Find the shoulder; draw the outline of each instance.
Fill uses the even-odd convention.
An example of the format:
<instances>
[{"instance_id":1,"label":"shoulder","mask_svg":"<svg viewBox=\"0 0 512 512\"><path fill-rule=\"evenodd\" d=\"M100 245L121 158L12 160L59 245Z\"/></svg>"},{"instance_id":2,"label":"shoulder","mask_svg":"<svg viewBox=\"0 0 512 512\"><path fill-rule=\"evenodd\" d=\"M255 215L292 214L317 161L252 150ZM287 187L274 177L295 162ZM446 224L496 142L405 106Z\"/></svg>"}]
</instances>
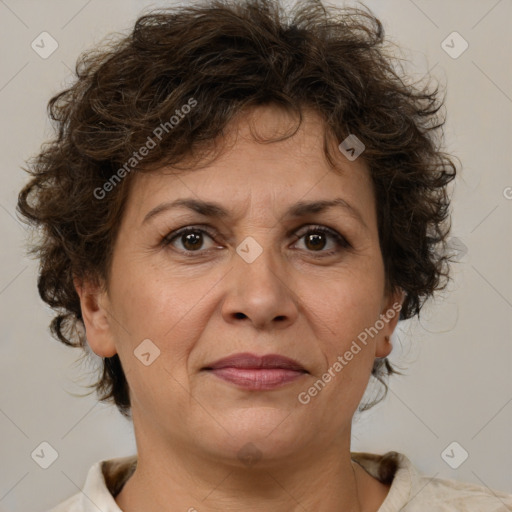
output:
<instances>
[{"instance_id":1,"label":"shoulder","mask_svg":"<svg viewBox=\"0 0 512 512\"><path fill-rule=\"evenodd\" d=\"M507 493L479 485L467 482L463 482L452 479L444 479L421 476L419 484L424 486L418 488L415 495L411 496L411 512L419 510L427 504L442 512L460 511L477 512L483 511L492 512L507 512L512 510L512 494Z\"/></svg>"},{"instance_id":2,"label":"shoulder","mask_svg":"<svg viewBox=\"0 0 512 512\"><path fill-rule=\"evenodd\" d=\"M82 490L47 512L97 512L98 508L103 512L121 512L114 499L116 495L133 472L136 466L137 460L137 455L98 461L91 466L88 472Z\"/></svg>"},{"instance_id":3,"label":"shoulder","mask_svg":"<svg viewBox=\"0 0 512 512\"><path fill-rule=\"evenodd\" d=\"M82 512L84 508L81 508L80 499L80 494L78 493L57 505L57 506L47 512Z\"/></svg>"},{"instance_id":4,"label":"shoulder","mask_svg":"<svg viewBox=\"0 0 512 512\"><path fill-rule=\"evenodd\" d=\"M352 459L363 467L367 472L380 481L391 485L387 496L377 512L395 512L399 510L406 512L422 512L426 510L435 510L439 512L505 512L512 510L512 494L496 490L483 486L451 479L444 479L427 476L418 471L405 455L392 450L382 455L360 452L352 452Z\"/></svg>"}]
</instances>

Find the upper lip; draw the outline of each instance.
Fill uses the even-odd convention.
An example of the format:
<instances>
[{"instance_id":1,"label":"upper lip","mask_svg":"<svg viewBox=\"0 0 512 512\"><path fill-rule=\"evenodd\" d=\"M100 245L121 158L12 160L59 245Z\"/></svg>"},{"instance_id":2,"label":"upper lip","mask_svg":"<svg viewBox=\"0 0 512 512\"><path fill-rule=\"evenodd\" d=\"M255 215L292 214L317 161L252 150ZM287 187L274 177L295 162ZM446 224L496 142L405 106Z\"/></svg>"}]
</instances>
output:
<instances>
[{"instance_id":1,"label":"upper lip","mask_svg":"<svg viewBox=\"0 0 512 512\"><path fill-rule=\"evenodd\" d=\"M239 353L220 359L213 363L207 365L202 369L217 369L229 367L244 369L260 369L264 368L268 369L277 368L306 372L307 373L303 366L293 359L277 354L268 354L260 356L249 353Z\"/></svg>"}]
</instances>

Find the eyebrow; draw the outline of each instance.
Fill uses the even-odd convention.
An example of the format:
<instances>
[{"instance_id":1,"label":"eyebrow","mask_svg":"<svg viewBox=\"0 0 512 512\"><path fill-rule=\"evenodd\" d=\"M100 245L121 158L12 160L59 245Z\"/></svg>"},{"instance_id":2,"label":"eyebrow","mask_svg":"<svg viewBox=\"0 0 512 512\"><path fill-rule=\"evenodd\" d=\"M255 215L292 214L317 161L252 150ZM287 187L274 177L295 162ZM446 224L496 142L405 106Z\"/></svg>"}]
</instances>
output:
<instances>
[{"instance_id":1,"label":"eyebrow","mask_svg":"<svg viewBox=\"0 0 512 512\"><path fill-rule=\"evenodd\" d=\"M187 208L203 216L213 218L226 219L230 217L230 212L218 203L199 200L192 198L182 198L177 200L161 203L155 207L146 214L142 222L143 225L148 221L161 213L174 208L178 208L182 207ZM304 201L300 201L290 207L285 213L285 218L291 218L302 217L314 213L319 213L333 207L340 207L344 209L361 223L364 227L369 229L361 214L358 210L341 198L336 198L331 200L320 200L308 202Z\"/></svg>"}]
</instances>

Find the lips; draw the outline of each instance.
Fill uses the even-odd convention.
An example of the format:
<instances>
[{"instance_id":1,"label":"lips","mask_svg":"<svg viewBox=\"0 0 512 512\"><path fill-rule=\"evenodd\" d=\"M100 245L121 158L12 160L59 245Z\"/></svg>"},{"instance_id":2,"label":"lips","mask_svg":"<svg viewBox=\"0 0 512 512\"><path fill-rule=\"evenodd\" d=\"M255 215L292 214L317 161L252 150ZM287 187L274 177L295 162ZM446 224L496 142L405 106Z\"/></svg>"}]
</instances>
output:
<instances>
[{"instance_id":1,"label":"lips","mask_svg":"<svg viewBox=\"0 0 512 512\"><path fill-rule=\"evenodd\" d=\"M240 353L219 360L214 363L207 366L203 369L219 369L226 368L251 369L282 369L306 372L306 370L296 361L287 357L276 354L270 354L259 356L248 353Z\"/></svg>"},{"instance_id":2,"label":"lips","mask_svg":"<svg viewBox=\"0 0 512 512\"><path fill-rule=\"evenodd\" d=\"M275 389L300 378L309 373L297 361L277 354L268 354L263 356L259 356L248 353L241 353L221 359L203 368L204 370L225 381L247 390L258 391Z\"/></svg>"}]
</instances>

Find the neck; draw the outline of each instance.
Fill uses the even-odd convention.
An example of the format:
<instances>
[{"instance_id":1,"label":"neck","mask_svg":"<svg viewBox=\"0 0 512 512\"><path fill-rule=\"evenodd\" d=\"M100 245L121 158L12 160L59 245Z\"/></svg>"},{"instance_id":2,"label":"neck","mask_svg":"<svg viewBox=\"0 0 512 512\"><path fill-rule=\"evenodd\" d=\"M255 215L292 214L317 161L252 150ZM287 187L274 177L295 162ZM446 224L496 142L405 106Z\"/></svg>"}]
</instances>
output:
<instances>
[{"instance_id":1,"label":"neck","mask_svg":"<svg viewBox=\"0 0 512 512\"><path fill-rule=\"evenodd\" d=\"M249 468L238 461L228 463L207 457L199 458L188 449L180 450L146 450L141 446L138 450L137 468L116 498L116 502L124 512L134 512L141 509L147 512L170 512L176 510L210 512L244 510L248 512L262 511L273 512L314 510L320 512L367 512L360 500L360 496L370 497L365 489L371 476L350 459L350 452L342 452L334 448L325 457L288 460L286 464L262 459Z\"/></svg>"},{"instance_id":2,"label":"neck","mask_svg":"<svg viewBox=\"0 0 512 512\"><path fill-rule=\"evenodd\" d=\"M262 451L255 459L243 462L237 455L237 451L226 449L220 453L215 444L209 450L177 435L175 440L168 430L164 433L146 421L142 429L136 410L133 417L138 457L136 469L115 499L123 512L169 512L177 510L192 512L244 511L249 512L261 511L272 512L314 510L318 512L377 512L388 493L390 486L381 483L350 458L351 424L333 441L331 436L318 436L306 443L304 449L290 449L286 455L281 447L273 446L270 442L257 444ZM226 437L226 446L230 443Z\"/></svg>"}]
</instances>

